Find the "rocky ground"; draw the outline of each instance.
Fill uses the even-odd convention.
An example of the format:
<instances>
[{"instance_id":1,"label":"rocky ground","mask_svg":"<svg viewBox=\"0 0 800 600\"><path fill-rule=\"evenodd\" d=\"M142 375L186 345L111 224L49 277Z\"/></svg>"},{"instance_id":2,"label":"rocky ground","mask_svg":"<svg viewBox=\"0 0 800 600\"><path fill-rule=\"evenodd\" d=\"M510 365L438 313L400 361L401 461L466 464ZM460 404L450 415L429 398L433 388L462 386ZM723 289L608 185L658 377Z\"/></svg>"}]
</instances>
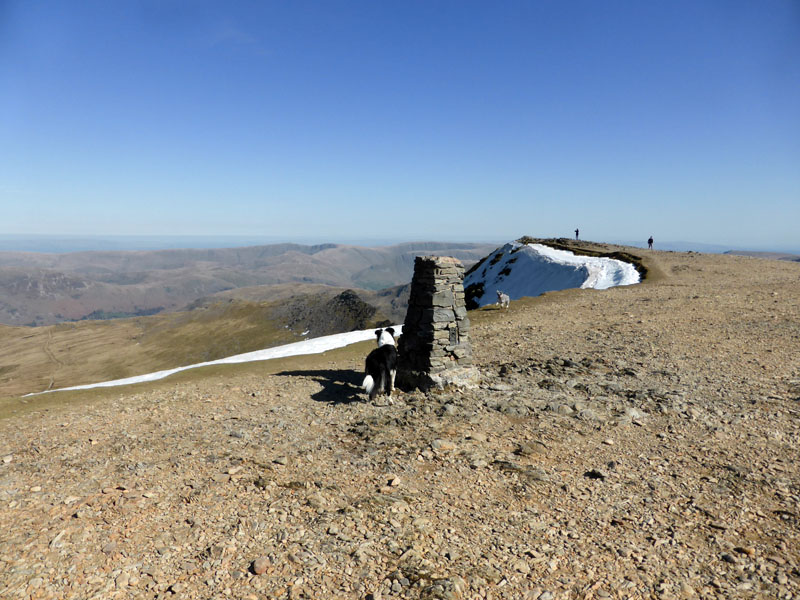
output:
<instances>
[{"instance_id":1,"label":"rocky ground","mask_svg":"<svg viewBox=\"0 0 800 600\"><path fill-rule=\"evenodd\" d=\"M604 291L575 290L514 302L508 310L488 308L471 314L473 350L484 380L479 389L436 393L398 393L393 404L370 405L358 389L362 357L336 350L288 371L265 364L226 375L112 390L55 408L28 410L0 421L0 598L386 598L602 599L607 598L800 598L800 264L738 257L656 252L649 256L652 276L647 284Z\"/></svg>"}]
</instances>

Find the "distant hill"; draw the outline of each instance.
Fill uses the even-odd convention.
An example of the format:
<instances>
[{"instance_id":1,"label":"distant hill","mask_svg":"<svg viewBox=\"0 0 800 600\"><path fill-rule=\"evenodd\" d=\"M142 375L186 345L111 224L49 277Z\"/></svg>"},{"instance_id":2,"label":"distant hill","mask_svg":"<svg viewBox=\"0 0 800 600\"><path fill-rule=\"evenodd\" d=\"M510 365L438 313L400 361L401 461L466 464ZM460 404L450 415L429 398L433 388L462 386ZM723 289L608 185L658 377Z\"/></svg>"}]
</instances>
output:
<instances>
[{"instance_id":1,"label":"distant hill","mask_svg":"<svg viewBox=\"0 0 800 600\"><path fill-rule=\"evenodd\" d=\"M787 253L775 252L747 251L730 250L724 253L727 254L767 259L800 262L800 255Z\"/></svg>"},{"instance_id":2,"label":"distant hill","mask_svg":"<svg viewBox=\"0 0 800 600\"><path fill-rule=\"evenodd\" d=\"M788 256L796 255L800 251L797 247L784 246L777 249L768 246L764 247L760 250L737 249L731 244L725 245L686 241L667 241L656 239L654 245L655 250L679 252L690 252L724 254L746 255L773 254L779 256L790 255ZM647 243L645 239L636 241L613 241L612 244L639 248L647 248Z\"/></svg>"},{"instance_id":3,"label":"distant hill","mask_svg":"<svg viewBox=\"0 0 800 600\"><path fill-rule=\"evenodd\" d=\"M281 244L240 248L199 249L177 249L153 251L108 251L49 254L25 252L0 252L0 323L11 325L45 325L84 319L142 316L181 309L201 299L244 288L280 285L320 284L343 289L381 290L410 282L415 256L422 254L455 256L469 266L495 248L494 244L420 242L381 247L366 247L332 244L313 245ZM259 300L269 300L270 288L261 288Z\"/></svg>"},{"instance_id":4,"label":"distant hill","mask_svg":"<svg viewBox=\"0 0 800 600\"><path fill-rule=\"evenodd\" d=\"M654 245L654 249L658 250L678 252L682 252L723 253L731 249L730 245L713 244L685 241L665 241L656 239ZM638 248L648 248L646 237L642 240L636 241L615 241L612 243Z\"/></svg>"}]
</instances>

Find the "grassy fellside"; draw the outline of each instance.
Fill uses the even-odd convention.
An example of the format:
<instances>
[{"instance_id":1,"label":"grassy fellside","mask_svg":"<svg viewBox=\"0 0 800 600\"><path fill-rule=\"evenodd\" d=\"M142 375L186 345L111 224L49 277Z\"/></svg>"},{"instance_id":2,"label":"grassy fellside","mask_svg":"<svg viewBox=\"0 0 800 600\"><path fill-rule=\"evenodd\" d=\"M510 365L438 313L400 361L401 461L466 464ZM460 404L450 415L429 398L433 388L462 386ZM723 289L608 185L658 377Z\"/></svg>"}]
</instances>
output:
<instances>
[{"instance_id":1,"label":"grassy fellside","mask_svg":"<svg viewBox=\"0 0 800 600\"><path fill-rule=\"evenodd\" d=\"M306 339L283 325L286 321L275 314L281 303L253 302L229 300L183 312L111 321L88 321L33 328L0 326L0 396L11 396L117 379L204 362L299 341ZM375 323L384 319L383 314L375 313Z\"/></svg>"},{"instance_id":2,"label":"grassy fellside","mask_svg":"<svg viewBox=\"0 0 800 600\"><path fill-rule=\"evenodd\" d=\"M185 370L157 381L120 386L68 391L57 391L24 397L0 397L0 419L20 416L41 411L60 411L122 399L131 395L214 381L235 381L241 378L266 376L288 371L330 370L333 363L338 368L350 369L359 374L363 372L363 359L374 346L374 342L370 340L321 353L244 363L215 365Z\"/></svg>"}]
</instances>

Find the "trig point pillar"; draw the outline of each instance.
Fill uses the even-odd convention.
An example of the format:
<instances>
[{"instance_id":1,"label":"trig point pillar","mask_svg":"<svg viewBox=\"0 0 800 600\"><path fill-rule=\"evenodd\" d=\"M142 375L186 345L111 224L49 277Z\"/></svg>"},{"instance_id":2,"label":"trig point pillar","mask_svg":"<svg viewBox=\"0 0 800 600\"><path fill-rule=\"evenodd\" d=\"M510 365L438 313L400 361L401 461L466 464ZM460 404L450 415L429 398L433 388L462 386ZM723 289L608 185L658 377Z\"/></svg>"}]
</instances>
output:
<instances>
[{"instance_id":1,"label":"trig point pillar","mask_svg":"<svg viewBox=\"0 0 800 600\"><path fill-rule=\"evenodd\" d=\"M408 308L401 336L398 343L399 361L397 378L399 387L408 389L419 388L425 390L432 388L443 388L451 385L469 387L476 385L479 379L478 370L472 364L472 352L468 335L470 326L465 305L463 282L464 269L460 261L452 257L416 256Z\"/></svg>"}]
</instances>

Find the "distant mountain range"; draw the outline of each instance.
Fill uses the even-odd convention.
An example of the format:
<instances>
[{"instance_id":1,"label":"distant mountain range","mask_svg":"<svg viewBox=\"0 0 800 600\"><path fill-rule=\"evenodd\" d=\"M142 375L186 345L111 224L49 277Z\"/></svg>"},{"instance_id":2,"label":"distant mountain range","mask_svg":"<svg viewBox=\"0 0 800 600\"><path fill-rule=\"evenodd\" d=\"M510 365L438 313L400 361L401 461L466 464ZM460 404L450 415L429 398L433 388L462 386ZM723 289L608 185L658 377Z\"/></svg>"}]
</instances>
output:
<instances>
[{"instance_id":1,"label":"distant mountain range","mask_svg":"<svg viewBox=\"0 0 800 600\"><path fill-rule=\"evenodd\" d=\"M745 256L756 258L791 261L796 262L800 262L800 254L795 254L775 252L747 251L730 250L724 253L727 254Z\"/></svg>"},{"instance_id":2,"label":"distant mountain range","mask_svg":"<svg viewBox=\"0 0 800 600\"><path fill-rule=\"evenodd\" d=\"M758 249L748 248L744 248L736 249L730 245L715 244L681 241L662 241L655 239L654 249L659 250L682 252L687 252L691 251L695 252L720 254L721 253L740 254L744 255L751 254L799 255L800 255L800 247L796 248L774 248L768 249L762 248ZM614 244L634 247L639 248L647 248L647 241L615 241Z\"/></svg>"},{"instance_id":3,"label":"distant mountain range","mask_svg":"<svg viewBox=\"0 0 800 600\"><path fill-rule=\"evenodd\" d=\"M253 236L191 235L168 236L164 235L86 235L0 234L0 252L64 253L98 251L142 251L176 249L234 248L283 244L289 243L312 246L323 244L332 244L369 247L386 246L407 242L408 239L364 236L350 239L342 237L336 239L294 238L290 240L279 236L251 235ZM480 239L476 242L499 245L504 242L488 239Z\"/></svg>"},{"instance_id":4,"label":"distant mountain range","mask_svg":"<svg viewBox=\"0 0 800 600\"><path fill-rule=\"evenodd\" d=\"M148 315L176 310L223 293L228 298L237 298L236 289L252 301L268 301L274 298L272 286L284 286L280 293L286 296L286 286L315 284L337 288L337 293L346 288L374 291L406 284L411 280L415 256L424 254L456 256L468 267L496 248L494 244L436 242L420 242L381 247L367 247L333 244L310 245L288 244L231 248L136 251L102 251L62 253L0 252L0 323L11 325L46 325L67 321Z\"/></svg>"}]
</instances>

